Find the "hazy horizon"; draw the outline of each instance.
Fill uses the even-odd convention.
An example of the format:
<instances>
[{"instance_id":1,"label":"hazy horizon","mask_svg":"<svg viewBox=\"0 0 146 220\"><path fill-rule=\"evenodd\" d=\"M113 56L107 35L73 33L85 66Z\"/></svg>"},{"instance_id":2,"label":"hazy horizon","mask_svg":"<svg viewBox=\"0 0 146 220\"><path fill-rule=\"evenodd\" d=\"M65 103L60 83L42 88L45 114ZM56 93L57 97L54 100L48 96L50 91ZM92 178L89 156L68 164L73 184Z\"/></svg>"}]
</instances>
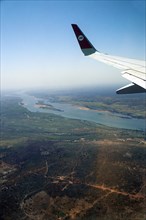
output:
<instances>
[{"instance_id":1,"label":"hazy horizon","mask_svg":"<svg viewBox=\"0 0 146 220\"><path fill-rule=\"evenodd\" d=\"M98 62L84 56L80 50L71 27L71 23L77 23L93 44L100 51L114 55L130 58L141 59L145 58L145 1L54 1L1 1L1 90L12 89L49 88L53 89L72 88L95 86L99 86L103 85L103 87L115 85L122 85L130 82L122 78L120 71L114 68Z\"/></svg>"}]
</instances>

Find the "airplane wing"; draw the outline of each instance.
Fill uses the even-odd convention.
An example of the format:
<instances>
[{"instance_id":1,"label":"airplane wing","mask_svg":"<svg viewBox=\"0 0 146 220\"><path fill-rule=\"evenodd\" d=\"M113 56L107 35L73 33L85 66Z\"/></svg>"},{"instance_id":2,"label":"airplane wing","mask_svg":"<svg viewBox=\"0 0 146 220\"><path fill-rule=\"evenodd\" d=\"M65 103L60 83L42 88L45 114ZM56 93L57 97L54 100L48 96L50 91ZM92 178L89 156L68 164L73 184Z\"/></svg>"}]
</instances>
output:
<instances>
[{"instance_id":1,"label":"airplane wing","mask_svg":"<svg viewBox=\"0 0 146 220\"><path fill-rule=\"evenodd\" d=\"M73 28L75 34L81 49L85 56L88 56L97 60L105 63L122 70L122 76L132 82L128 85L121 88L116 91L118 94L122 94L139 93L146 92L146 61L131 59L116 56L112 56L107 54L102 53L95 49L94 47L76 24L72 24L72 28Z\"/></svg>"}]
</instances>

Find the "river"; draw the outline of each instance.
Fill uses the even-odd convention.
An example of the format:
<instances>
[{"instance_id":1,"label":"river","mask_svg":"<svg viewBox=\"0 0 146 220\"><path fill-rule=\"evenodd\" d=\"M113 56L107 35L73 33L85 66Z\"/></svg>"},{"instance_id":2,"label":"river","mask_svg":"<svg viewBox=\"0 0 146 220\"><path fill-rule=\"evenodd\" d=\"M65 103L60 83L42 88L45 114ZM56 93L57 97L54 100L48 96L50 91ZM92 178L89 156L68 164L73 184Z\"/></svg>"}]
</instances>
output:
<instances>
[{"instance_id":1,"label":"river","mask_svg":"<svg viewBox=\"0 0 146 220\"><path fill-rule=\"evenodd\" d=\"M145 119L140 119L129 117L126 115L119 114L106 111L99 111L83 109L80 108L71 104L67 104L61 103L51 102L47 100L34 97L25 93L21 93L21 95L19 94L23 101L24 107L26 107L29 111L34 112L51 113L62 116L67 118L85 120L92 122L93 122L111 127L121 128L135 130L140 130L144 131L145 129ZM52 105L55 109L59 109L61 111L40 108L36 103L40 100L43 100L44 103Z\"/></svg>"}]
</instances>

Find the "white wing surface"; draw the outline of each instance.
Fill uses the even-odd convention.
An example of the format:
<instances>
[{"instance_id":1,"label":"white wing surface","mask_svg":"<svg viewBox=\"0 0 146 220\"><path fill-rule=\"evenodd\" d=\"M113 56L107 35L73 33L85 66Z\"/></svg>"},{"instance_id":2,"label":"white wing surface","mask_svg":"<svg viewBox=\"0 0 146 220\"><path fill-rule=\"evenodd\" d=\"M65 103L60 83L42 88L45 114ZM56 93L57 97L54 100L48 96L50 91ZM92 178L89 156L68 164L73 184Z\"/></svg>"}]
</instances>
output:
<instances>
[{"instance_id":1,"label":"white wing surface","mask_svg":"<svg viewBox=\"0 0 146 220\"><path fill-rule=\"evenodd\" d=\"M146 61L131 59L116 56L112 56L107 54L101 53L94 48L94 47L83 33L76 24L72 24L72 26L79 44L81 49L85 56L88 56L104 63L112 66L122 70L122 76L127 79L131 81L132 83L126 86L121 88L118 90L117 91L118 94L122 94L137 93L146 92Z\"/></svg>"}]
</instances>

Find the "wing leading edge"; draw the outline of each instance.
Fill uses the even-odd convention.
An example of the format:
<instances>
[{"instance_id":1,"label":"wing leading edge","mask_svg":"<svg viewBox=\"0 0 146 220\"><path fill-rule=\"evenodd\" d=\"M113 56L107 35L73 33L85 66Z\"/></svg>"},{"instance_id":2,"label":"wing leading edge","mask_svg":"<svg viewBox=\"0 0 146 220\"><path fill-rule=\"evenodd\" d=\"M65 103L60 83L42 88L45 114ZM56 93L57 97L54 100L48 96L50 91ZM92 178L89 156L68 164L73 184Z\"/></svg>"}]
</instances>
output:
<instances>
[{"instance_id":1,"label":"wing leading edge","mask_svg":"<svg viewBox=\"0 0 146 220\"><path fill-rule=\"evenodd\" d=\"M107 54L101 53L94 48L94 47L76 24L72 24L72 26L80 47L85 56L88 56L92 58L105 63L122 70L122 76L127 79L131 81L132 83L126 86L121 88L116 91L118 94L122 94L139 93L146 92L146 70L145 61L138 60L125 58L116 56L112 56Z\"/></svg>"}]
</instances>

